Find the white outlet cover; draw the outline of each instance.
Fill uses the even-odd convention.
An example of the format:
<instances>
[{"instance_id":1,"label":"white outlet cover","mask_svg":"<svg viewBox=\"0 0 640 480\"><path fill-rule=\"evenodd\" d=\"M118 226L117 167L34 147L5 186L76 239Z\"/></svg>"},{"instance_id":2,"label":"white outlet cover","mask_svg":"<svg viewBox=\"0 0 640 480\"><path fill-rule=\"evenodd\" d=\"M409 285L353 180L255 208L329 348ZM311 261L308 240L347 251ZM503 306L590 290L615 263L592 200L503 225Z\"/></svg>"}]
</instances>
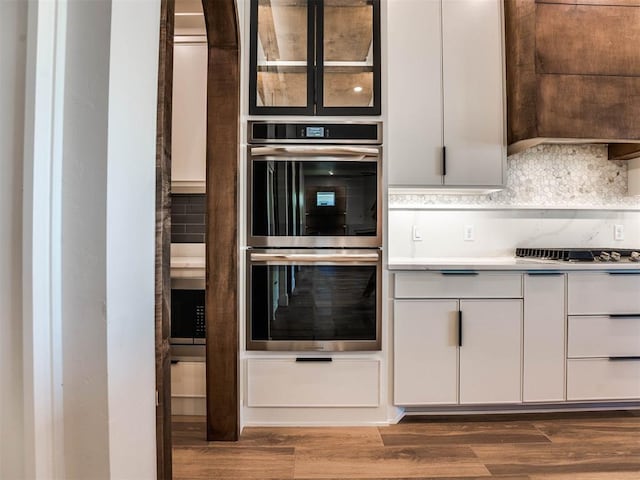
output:
<instances>
[{"instance_id":1,"label":"white outlet cover","mask_svg":"<svg viewBox=\"0 0 640 480\"><path fill-rule=\"evenodd\" d=\"M465 225L464 228L463 237L464 241L474 241L474 226L472 225Z\"/></svg>"},{"instance_id":2,"label":"white outlet cover","mask_svg":"<svg viewBox=\"0 0 640 480\"><path fill-rule=\"evenodd\" d=\"M616 224L615 226L614 224L614 240L619 241L625 240L624 239L624 225L620 224Z\"/></svg>"}]
</instances>

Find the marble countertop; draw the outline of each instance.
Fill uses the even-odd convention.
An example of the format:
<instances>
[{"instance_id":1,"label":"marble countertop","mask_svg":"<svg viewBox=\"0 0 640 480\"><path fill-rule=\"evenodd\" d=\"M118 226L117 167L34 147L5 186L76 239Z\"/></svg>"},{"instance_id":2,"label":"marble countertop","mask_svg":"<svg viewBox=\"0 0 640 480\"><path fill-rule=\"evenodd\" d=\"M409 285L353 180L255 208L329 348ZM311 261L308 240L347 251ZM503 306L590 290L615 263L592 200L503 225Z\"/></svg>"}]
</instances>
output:
<instances>
[{"instance_id":1,"label":"marble countertop","mask_svg":"<svg viewBox=\"0 0 640 480\"><path fill-rule=\"evenodd\" d=\"M502 270L525 271L609 271L632 270L640 272L640 263L627 261L621 262L574 262L506 257L438 257L434 258L424 257L391 257L388 262L388 270L430 270L434 271L455 270Z\"/></svg>"}]
</instances>

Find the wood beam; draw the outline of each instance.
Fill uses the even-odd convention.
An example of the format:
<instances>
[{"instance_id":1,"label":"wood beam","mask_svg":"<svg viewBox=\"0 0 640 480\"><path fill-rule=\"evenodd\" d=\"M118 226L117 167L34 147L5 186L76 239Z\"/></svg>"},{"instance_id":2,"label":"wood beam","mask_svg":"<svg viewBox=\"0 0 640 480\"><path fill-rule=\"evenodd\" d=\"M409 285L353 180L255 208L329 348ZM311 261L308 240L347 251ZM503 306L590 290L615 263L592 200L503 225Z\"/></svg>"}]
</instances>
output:
<instances>
[{"instance_id":1,"label":"wood beam","mask_svg":"<svg viewBox=\"0 0 640 480\"><path fill-rule=\"evenodd\" d=\"M158 88L156 170L156 241L155 264L155 324L156 384L158 403L156 407L156 427L157 479L162 480L170 480L172 476L171 402L171 377L169 344L170 330L170 304L171 294L170 253L171 237L170 214L171 139L173 66L173 45L175 0L161 0Z\"/></svg>"},{"instance_id":2,"label":"wood beam","mask_svg":"<svg viewBox=\"0 0 640 480\"><path fill-rule=\"evenodd\" d=\"M208 39L207 128L207 181L206 296L206 373L207 411L207 440L212 441L236 441L239 437L238 326L238 198L239 108L240 81L237 18L234 0L202 0Z\"/></svg>"}]
</instances>

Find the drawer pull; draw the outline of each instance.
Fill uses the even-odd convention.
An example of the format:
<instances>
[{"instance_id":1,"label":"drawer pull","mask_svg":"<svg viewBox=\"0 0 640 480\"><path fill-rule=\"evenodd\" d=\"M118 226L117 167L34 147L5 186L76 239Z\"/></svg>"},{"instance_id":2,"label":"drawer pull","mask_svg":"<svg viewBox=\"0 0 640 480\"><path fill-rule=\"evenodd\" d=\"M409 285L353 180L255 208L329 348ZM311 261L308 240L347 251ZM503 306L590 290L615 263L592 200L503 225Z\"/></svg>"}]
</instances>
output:
<instances>
[{"instance_id":1,"label":"drawer pull","mask_svg":"<svg viewBox=\"0 0 640 480\"><path fill-rule=\"evenodd\" d=\"M461 347L462 345L462 312L460 309L458 312L458 346Z\"/></svg>"},{"instance_id":2,"label":"drawer pull","mask_svg":"<svg viewBox=\"0 0 640 480\"><path fill-rule=\"evenodd\" d=\"M614 357L609 357L610 362L611 361L636 361L640 360L640 356L618 356Z\"/></svg>"},{"instance_id":3,"label":"drawer pull","mask_svg":"<svg viewBox=\"0 0 640 480\"><path fill-rule=\"evenodd\" d=\"M629 314L611 314L610 313L609 318L614 319L640 319L640 313L631 313Z\"/></svg>"},{"instance_id":4,"label":"drawer pull","mask_svg":"<svg viewBox=\"0 0 640 480\"><path fill-rule=\"evenodd\" d=\"M442 271L441 273L442 275L451 276L477 276L478 272L470 270L454 270L448 271Z\"/></svg>"},{"instance_id":5,"label":"drawer pull","mask_svg":"<svg viewBox=\"0 0 640 480\"><path fill-rule=\"evenodd\" d=\"M565 274L563 272L553 271L527 271L527 275L532 276L561 276Z\"/></svg>"},{"instance_id":6,"label":"drawer pull","mask_svg":"<svg viewBox=\"0 0 640 480\"><path fill-rule=\"evenodd\" d=\"M330 357L296 357L296 362L332 362L332 358Z\"/></svg>"},{"instance_id":7,"label":"drawer pull","mask_svg":"<svg viewBox=\"0 0 640 480\"><path fill-rule=\"evenodd\" d=\"M610 271L606 273L610 274L608 275L619 276L635 276L640 275L640 271Z\"/></svg>"}]
</instances>

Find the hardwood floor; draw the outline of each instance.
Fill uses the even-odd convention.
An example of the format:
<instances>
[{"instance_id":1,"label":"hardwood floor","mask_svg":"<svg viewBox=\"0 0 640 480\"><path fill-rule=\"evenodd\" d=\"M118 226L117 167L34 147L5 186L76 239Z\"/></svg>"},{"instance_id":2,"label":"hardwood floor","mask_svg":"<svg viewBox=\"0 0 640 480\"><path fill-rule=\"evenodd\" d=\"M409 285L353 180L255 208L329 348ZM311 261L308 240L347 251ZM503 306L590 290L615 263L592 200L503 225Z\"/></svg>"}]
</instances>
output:
<instances>
[{"instance_id":1,"label":"hardwood floor","mask_svg":"<svg viewBox=\"0 0 640 480\"><path fill-rule=\"evenodd\" d=\"M327 480L346 479L359 480L442 479L470 480L475 479L529 480L640 480L640 414L636 411L429 417L407 417L399 424L386 427L332 428L246 428L237 443L205 442L205 417L173 417L173 473L176 480L218 479L281 480L306 479Z\"/></svg>"}]
</instances>

